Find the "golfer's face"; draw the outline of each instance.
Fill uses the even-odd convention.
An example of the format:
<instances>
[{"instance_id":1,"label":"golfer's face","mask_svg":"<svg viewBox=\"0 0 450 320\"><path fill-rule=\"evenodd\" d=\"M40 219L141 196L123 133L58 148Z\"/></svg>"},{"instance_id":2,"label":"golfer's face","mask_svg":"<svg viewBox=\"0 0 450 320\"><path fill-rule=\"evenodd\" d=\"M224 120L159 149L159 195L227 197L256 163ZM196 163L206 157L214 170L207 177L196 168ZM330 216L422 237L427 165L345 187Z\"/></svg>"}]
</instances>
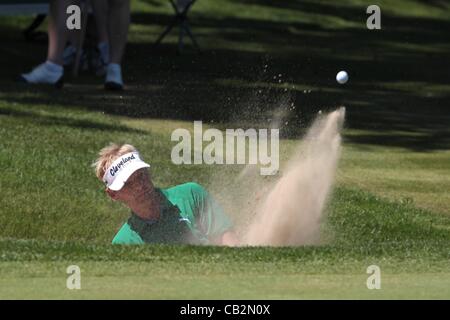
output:
<instances>
[{"instance_id":1,"label":"golfer's face","mask_svg":"<svg viewBox=\"0 0 450 320\"><path fill-rule=\"evenodd\" d=\"M138 170L131 175L126 182L122 189L116 192L116 200L128 202L127 201L138 199L144 195L147 192L151 190L151 186L150 179L147 169L143 168Z\"/></svg>"}]
</instances>

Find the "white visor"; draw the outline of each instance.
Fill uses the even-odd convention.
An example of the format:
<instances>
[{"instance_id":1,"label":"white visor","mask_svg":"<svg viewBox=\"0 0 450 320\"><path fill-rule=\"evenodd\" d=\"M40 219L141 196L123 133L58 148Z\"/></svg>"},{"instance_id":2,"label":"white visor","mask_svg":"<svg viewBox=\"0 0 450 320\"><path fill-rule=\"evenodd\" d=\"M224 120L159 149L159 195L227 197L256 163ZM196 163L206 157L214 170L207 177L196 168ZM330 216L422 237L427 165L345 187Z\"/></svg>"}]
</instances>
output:
<instances>
[{"instance_id":1,"label":"white visor","mask_svg":"<svg viewBox=\"0 0 450 320\"><path fill-rule=\"evenodd\" d=\"M138 152L131 152L121 156L112 163L105 173L103 177L104 182L109 189L116 191L120 190L124 185L128 178L138 169L150 167L150 165L141 160Z\"/></svg>"}]
</instances>

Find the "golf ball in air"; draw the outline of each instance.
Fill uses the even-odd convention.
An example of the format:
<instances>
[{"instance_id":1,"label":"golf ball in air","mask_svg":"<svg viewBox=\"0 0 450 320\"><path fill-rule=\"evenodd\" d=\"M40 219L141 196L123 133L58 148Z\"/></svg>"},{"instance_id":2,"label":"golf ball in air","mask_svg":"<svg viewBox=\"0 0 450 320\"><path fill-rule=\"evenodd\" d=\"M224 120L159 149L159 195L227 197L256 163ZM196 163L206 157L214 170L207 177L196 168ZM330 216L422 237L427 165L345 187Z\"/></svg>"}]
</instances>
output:
<instances>
[{"instance_id":1,"label":"golf ball in air","mask_svg":"<svg viewBox=\"0 0 450 320\"><path fill-rule=\"evenodd\" d=\"M337 73L336 78L337 82L341 84L345 84L348 80L348 75L346 71L341 71Z\"/></svg>"}]
</instances>

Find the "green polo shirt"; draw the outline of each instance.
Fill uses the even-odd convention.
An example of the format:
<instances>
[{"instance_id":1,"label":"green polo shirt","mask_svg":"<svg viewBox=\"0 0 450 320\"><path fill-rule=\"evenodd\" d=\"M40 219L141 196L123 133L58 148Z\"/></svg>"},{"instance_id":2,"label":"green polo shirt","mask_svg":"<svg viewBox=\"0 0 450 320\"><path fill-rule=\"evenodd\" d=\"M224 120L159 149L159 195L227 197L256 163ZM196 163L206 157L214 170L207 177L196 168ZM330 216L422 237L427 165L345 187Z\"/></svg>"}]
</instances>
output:
<instances>
[{"instance_id":1,"label":"green polo shirt","mask_svg":"<svg viewBox=\"0 0 450 320\"><path fill-rule=\"evenodd\" d=\"M165 189L155 189L163 195L163 200L161 204L160 218L156 222L150 223L142 219L133 213L126 223L122 226L112 241L113 244L133 244L156 243L177 243L200 244L209 244L212 239L221 235L232 228L232 224L229 218L220 206L202 186L196 183L191 182Z\"/></svg>"}]
</instances>

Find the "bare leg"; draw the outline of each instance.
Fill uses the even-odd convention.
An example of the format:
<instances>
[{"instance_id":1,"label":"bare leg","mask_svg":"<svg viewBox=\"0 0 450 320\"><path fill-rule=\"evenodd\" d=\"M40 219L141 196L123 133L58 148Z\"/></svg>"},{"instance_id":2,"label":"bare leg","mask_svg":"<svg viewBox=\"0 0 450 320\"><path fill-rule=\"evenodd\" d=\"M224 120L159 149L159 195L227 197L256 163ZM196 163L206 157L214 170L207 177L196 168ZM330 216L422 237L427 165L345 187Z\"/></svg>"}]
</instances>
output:
<instances>
[{"instance_id":1,"label":"bare leg","mask_svg":"<svg viewBox=\"0 0 450 320\"><path fill-rule=\"evenodd\" d=\"M109 9L107 0L95 0L91 2L95 17L99 43L109 43L108 30L108 17Z\"/></svg>"},{"instance_id":2,"label":"bare leg","mask_svg":"<svg viewBox=\"0 0 450 320\"><path fill-rule=\"evenodd\" d=\"M72 0L52 0L50 3L50 15L49 19L48 32L49 40L48 49L47 60L59 65L63 65L63 52L69 35L69 31L66 25L67 15L66 10L68 6L75 2Z\"/></svg>"},{"instance_id":3,"label":"bare leg","mask_svg":"<svg viewBox=\"0 0 450 320\"><path fill-rule=\"evenodd\" d=\"M128 30L129 25L130 21L130 0L109 0L109 15L108 19L109 29L110 53L110 62L113 63L120 64L123 56L127 40Z\"/></svg>"},{"instance_id":4,"label":"bare leg","mask_svg":"<svg viewBox=\"0 0 450 320\"><path fill-rule=\"evenodd\" d=\"M69 32L66 23L68 16L66 12L68 6L72 4L77 4L78 0L52 0L50 3L50 8L48 30L49 41L48 46L47 61L37 66L29 73L21 74L18 80L22 82L33 84L39 84L37 83L54 85L57 87L62 87L63 83L63 75L64 71L63 66L63 54L69 36Z\"/></svg>"}]
</instances>

